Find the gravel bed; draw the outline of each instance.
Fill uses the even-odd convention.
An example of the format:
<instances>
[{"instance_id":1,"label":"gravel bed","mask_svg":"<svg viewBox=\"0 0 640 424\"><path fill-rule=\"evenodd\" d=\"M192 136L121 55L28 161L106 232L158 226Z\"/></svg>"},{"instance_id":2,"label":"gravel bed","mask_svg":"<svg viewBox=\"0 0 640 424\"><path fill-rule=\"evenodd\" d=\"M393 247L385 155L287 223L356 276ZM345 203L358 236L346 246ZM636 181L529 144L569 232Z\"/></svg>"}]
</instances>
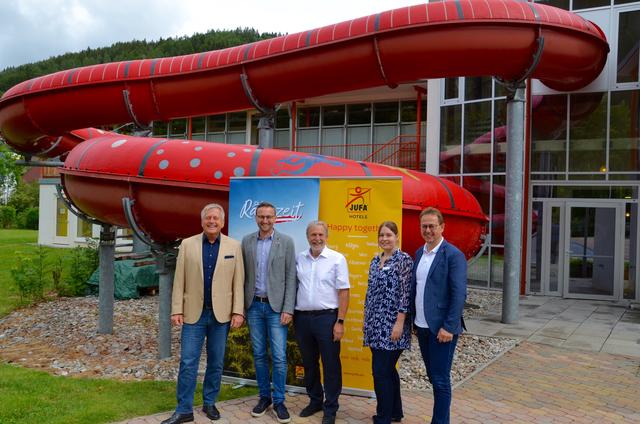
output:
<instances>
[{"instance_id":1,"label":"gravel bed","mask_svg":"<svg viewBox=\"0 0 640 424\"><path fill-rule=\"evenodd\" d=\"M0 320L0 361L44 370L56 375L107 378L126 380L176 380L178 366L179 332L172 331L172 358L164 360L157 359L157 324L158 296L149 296L140 299L114 302L114 335L97 334L98 302L97 297L61 298L25 309L17 310ZM482 337L464 334L459 341L452 373L453 382L460 381L513 345L516 340L501 338ZM400 361L400 373L403 387L414 389L425 389L429 387L417 342L415 339L411 350L402 354ZM470 317L479 315L500 306L500 293L481 290L469 289L465 316Z\"/></svg>"}]
</instances>

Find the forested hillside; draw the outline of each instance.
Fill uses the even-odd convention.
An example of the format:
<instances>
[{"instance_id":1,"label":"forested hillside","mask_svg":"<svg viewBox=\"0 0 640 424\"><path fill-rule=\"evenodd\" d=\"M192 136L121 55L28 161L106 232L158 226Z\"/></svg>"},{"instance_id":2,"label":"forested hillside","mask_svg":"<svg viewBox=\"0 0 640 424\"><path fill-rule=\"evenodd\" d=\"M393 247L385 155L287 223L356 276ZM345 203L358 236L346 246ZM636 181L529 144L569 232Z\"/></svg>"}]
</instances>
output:
<instances>
[{"instance_id":1,"label":"forested hillside","mask_svg":"<svg viewBox=\"0 0 640 424\"><path fill-rule=\"evenodd\" d=\"M203 34L197 33L193 35L174 38L161 39L157 41L136 40L128 42L120 42L107 47L93 49L89 48L79 52L52 57L46 60L14 67L8 67L0 72L0 95L17 83L36 77L63 70L77 67L109 62L138 59L166 57L220 49L270 38L280 35L275 33L260 33L256 30L247 28L237 30L213 30Z\"/></svg>"}]
</instances>

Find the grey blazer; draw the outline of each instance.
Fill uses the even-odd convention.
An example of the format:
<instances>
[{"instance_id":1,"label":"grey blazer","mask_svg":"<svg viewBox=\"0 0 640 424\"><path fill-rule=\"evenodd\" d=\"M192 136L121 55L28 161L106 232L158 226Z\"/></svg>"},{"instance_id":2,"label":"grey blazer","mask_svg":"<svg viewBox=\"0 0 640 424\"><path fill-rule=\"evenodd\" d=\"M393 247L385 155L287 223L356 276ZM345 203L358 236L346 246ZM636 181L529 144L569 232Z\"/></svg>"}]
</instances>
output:
<instances>
[{"instance_id":1,"label":"grey blazer","mask_svg":"<svg viewBox=\"0 0 640 424\"><path fill-rule=\"evenodd\" d=\"M293 315L295 305L297 285L296 276L295 249L292 238L284 234L274 230L273 239L268 259L268 289L267 294L271 308L276 312L285 312ZM256 279L256 264L258 231L244 237L241 244L243 253L245 274L244 285L245 299L244 297L245 313L249 308L254 300Z\"/></svg>"}]
</instances>

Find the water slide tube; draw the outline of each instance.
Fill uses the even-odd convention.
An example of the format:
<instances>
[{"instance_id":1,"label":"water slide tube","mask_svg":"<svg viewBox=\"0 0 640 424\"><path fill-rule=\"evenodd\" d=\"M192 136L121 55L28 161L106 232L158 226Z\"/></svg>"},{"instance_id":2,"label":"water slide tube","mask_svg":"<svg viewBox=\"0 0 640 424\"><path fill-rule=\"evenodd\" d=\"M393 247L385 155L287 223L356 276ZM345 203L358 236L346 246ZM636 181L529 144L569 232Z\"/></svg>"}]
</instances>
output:
<instances>
[{"instance_id":1,"label":"water slide tube","mask_svg":"<svg viewBox=\"0 0 640 424\"><path fill-rule=\"evenodd\" d=\"M161 59L149 59L97 65L63 71L20 83L6 92L0 100L0 135L15 149L26 154L54 157L69 154L62 171L66 194L81 210L106 222L122 225L124 221L120 200L111 195L115 185L124 185L129 196L136 199L136 212L146 232L160 242L197 231L197 218L185 196L168 197L167 193L183 193L194 184L206 184L211 197L225 199L228 188L228 154L235 153L234 160L239 160L242 152L265 160L264 166L243 166L246 175L274 175L265 171L281 161L317 161L298 175L369 175L403 175L404 230L403 235L407 251L419 244L416 211L426 205L446 205L447 239L456 240L468 256L477 248L486 218L466 191L433 176L333 158L256 149L250 147L214 146L203 143L129 138L106 135L78 144L83 138L96 136L95 131L77 129L131 121L144 126L152 121L256 108L272 108L278 104L328 94L384 85L393 86L426 78L493 75L509 82L530 76L557 90L574 90L585 86L599 75L605 63L609 47L601 30L594 24L570 12L543 5L511 0L457 0L405 7L308 31L222 50ZM208 173L223 173L212 184L195 179L190 165L168 166L154 178L148 169L150 158L156 158L159 144L176 156L180 146L200 147L211 155ZM120 164L129 162L129 149L134 141L147 151L126 172ZM329 167L321 161L341 162L344 166ZM138 199L141 184L150 192ZM421 182L409 186L410 175ZM184 154L184 160L204 159ZM104 152L102 157L93 156L92 150ZM118 147L103 147L124 140ZM175 164L179 156L165 159ZM182 217L175 209L185 209Z\"/></svg>"}]
</instances>

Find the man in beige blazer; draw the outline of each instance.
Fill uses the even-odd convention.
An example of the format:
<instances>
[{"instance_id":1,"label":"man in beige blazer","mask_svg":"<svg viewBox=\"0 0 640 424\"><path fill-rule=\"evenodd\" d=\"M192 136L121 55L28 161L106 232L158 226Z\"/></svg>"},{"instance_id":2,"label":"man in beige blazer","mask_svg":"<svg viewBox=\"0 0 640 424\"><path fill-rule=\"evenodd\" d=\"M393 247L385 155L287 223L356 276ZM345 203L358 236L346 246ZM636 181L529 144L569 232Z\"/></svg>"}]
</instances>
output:
<instances>
[{"instance_id":1,"label":"man in beige blazer","mask_svg":"<svg viewBox=\"0 0 640 424\"><path fill-rule=\"evenodd\" d=\"M176 424L194 421L193 402L201 350L206 338L207 364L203 387L203 411L210 420L220 419L220 414L215 405L220 387L226 343L229 327L236 328L244 323L244 268L240 243L220 233L224 225L224 210L219 204L208 204L201 212L203 233L184 239L180 245L173 285L171 318L172 324L182 326L180 365L177 386L177 406L174 414L161 424Z\"/></svg>"}]
</instances>

